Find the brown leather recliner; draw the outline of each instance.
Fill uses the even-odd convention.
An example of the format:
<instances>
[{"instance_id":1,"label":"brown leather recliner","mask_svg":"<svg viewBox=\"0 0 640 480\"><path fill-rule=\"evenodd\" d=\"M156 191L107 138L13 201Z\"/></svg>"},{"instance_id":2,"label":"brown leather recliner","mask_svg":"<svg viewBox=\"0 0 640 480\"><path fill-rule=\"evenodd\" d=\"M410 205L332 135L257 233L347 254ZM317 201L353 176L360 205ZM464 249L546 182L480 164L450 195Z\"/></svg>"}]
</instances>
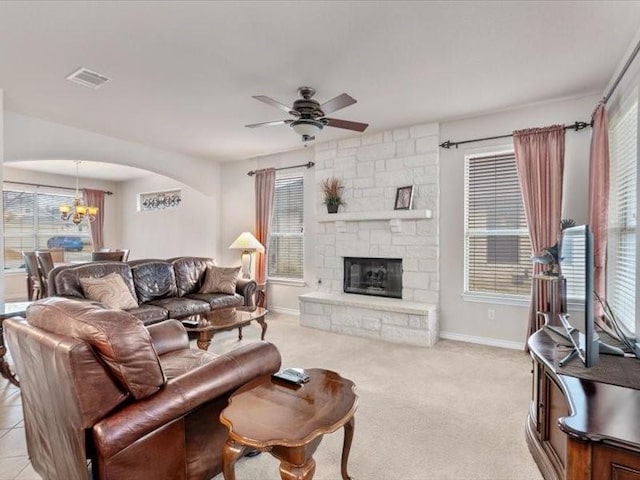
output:
<instances>
[{"instance_id":1,"label":"brown leather recliner","mask_svg":"<svg viewBox=\"0 0 640 480\"><path fill-rule=\"evenodd\" d=\"M219 415L232 392L255 377L277 372L281 361L278 349L267 341L247 345L220 356L190 348L187 335L179 321L170 320L147 327L127 312L103 309L82 301L52 297L34 303L27 311L27 319L10 318L4 322L5 334L21 384L22 403L28 452L34 469L47 480L79 480L88 478L87 460L90 460L94 478L108 480L131 479L176 480L189 479L208 480L221 471L222 448L228 433L219 421Z\"/></svg>"}]
</instances>

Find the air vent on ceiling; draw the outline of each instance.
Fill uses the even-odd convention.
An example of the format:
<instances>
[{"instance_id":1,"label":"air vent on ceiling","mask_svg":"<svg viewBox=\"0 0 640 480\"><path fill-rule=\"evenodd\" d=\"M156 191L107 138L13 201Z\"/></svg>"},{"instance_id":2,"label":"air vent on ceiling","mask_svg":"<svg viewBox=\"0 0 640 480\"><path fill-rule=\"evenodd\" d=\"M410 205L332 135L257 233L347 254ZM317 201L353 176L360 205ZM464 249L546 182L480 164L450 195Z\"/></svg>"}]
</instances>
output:
<instances>
[{"instance_id":1,"label":"air vent on ceiling","mask_svg":"<svg viewBox=\"0 0 640 480\"><path fill-rule=\"evenodd\" d=\"M97 89L105 83L110 80L110 79L98 73L82 67L77 70L65 78L71 81L90 88Z\"/></svg>"}]
</instances>

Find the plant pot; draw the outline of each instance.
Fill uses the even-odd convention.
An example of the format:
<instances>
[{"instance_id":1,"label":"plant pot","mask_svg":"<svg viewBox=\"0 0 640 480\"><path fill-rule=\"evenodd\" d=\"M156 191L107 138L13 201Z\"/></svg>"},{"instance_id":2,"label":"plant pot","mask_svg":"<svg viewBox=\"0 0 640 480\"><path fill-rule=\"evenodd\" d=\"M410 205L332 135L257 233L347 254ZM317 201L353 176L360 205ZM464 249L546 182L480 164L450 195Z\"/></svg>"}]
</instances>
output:
<instances>
[{"instance_id":1,"label":"plant pot","mask_svg":"<svg viewBox=\"0 0 640 480\"><path fill-rule=\"evenodd\" d=\"M329 214L333 214L337 213L339 205L335 204L327 204L327 211Z\"/></svg>"}]
</instances>

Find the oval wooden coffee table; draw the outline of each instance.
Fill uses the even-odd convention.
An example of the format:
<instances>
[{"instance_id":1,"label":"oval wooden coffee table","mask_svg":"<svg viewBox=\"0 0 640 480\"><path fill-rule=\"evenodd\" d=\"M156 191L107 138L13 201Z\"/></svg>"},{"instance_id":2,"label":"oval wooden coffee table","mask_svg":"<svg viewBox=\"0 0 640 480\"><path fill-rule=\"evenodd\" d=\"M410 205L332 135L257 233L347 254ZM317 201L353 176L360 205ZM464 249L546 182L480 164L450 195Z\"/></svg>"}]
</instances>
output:
<instances>
[{"instance_id":1,"label":"oval wooden coffee table","mask_svg":"<svg viewBox=\"0 0 640 480\"><path fill-rule=\"evenodd\" d=\"M198 333L197 344L198 348L207 351L216 332L232 330L238 328L238 339L242 340L242 328L248 325L253 321L257 321L260 325L262 329L261 336L261 340L264 340L267 328L266 322L264 318L268 312L266 309L258 307L231 307L227 308L216 309L205 313L193 315L184 319L198 322L198 326L189 326L184 324L186 331Z\"/></svg>"},{"instance_id":2,"label":"oval wooden coffee table","mask_svg":"<svg viewBox=\"0 0 640 480\"><path fill-rule=\"evenodd\" d=\"M270 376L263 376L243 386L230 397L229 404L221 413L220 420L229 430L229 436L223 450L223 472L225 480L235 480L235 463L247 448L267 451L280 460L280 475L283 480L312 480L316 464L312 456L325 434L334 432L344 426L344 438L341 462L342 480L351 480L346 469L355 426L354 415L359 402L354 383L334 372L320 369L308 369L304 371L310 378L309 382L297 388L272 380Z\"/></svg>"}]
</instances>

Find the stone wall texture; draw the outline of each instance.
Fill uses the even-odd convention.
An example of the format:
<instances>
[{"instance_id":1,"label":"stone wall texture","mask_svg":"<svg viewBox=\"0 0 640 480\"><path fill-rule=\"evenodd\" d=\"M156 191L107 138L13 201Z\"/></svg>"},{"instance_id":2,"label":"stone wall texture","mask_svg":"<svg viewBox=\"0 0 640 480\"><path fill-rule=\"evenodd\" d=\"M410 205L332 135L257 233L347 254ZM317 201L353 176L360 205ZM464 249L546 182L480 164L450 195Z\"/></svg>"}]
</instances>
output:
<instances>
[{"instance_id":1,"label":"stone wall texture","mask_svg":"<svg viewBox=\"0 0 640 480\"><path fill-rule=\"evenodd\" d=\"M311 306L308 299L301 303L302 324L333 331L369 337L381 337L393 341L402 341L412 336L423 339L418 344L433 344L437 335L437 310L440 284L439 279L439 124L431 123L368 135L317 144L315 150L315 175L318 182L329 177L337 177L343 180L345 205L340 208L340 212L365 213L384 211L393 212L397 188L414 185L413 210L432 210L433 218L392 220L401 227L392 229L389 220L347 221L337 229L335 222L322 221L317 224L316 249L316 270L320 292L341 294L343 290L343 256L403 258L403 300L424 303L431 314L419 319L401 315L390 315L360 307L322 306L322 313L314 311L321 306ZM317 201L319 216L326 215L319 190Z\"/></svg>"}]
</instances>

